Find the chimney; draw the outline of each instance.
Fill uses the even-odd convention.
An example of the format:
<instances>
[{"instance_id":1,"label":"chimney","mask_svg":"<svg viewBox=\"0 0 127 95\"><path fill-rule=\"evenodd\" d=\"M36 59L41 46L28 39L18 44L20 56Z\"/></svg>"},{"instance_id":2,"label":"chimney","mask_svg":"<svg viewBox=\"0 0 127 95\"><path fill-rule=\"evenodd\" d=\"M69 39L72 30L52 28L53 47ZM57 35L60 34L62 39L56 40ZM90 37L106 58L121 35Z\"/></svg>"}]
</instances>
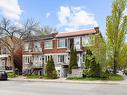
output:
<instances>
[{"instance_id":1,"label":"chimney","mask_svg":"<svg viewBox=\"0 0 127 95\"><path fill-rule=\"evenodd\" d=\"M94 27L95 30L98 34L99 32L99 27Z\"/></svg>"}]
</instances>

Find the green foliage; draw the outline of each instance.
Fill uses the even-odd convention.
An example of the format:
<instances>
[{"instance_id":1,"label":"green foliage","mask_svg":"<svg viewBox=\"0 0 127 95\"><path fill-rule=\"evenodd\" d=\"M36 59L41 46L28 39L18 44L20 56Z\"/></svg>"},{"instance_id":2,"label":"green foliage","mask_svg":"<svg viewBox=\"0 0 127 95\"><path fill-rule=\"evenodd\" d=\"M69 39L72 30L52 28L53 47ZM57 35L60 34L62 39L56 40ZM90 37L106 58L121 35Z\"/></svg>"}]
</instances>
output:
<instances>
[{"instance_id":1,"label":"green foliage","mask_svg":"<svg viewBox=\"0 0 127 95\"><path fill-rule=\"evenodd\" d=\"M101 75L101 68L99 62L97 65L95 58L89 48L86 53L85 67L84 71L83 72L85 76L90 77L100 77Z\"/></svg>"},{"instance_id":2,"label":"green foliage","mask_svg":"<svg viewBox=\"0 0 127 95\"><path fill-rule=\"evenodd\" d=\"M105 77L83 77L85 78L81 77L69 77L66 79L71 80L77 80L88 81L89 80L90 81L103 80L118 81L124 80L124 79L121 75L115 74L111 74L107 73L106 72ZM108 77L107 78L107 76L108 76Z\"/></svg>"},{"instance_id":3,"label":"green foliage","mask_svg":"<svg viewBox=\"0 0 127 95\"><path fill-rule=\"evenodd\" d=\"M72 69L77 69L78 68L77 59L77 52L75 47L74 52L73 58L74 56L73 60L73 64Z\"/></svg>"},{"instance_id":4,"label":"green foliage","mask_svg":"<svg viewBox=\"0 0 127 95\"><path fill-rule=\"evenodd\" d=\"M43 76L32 74L28 75L25 75L26 78L31 79L42 79L43 77Z\"/></svg>"},{"instance_id":5,"label":"green foliage","mask_svg":"<svg viewBox=\"0 0 127 95\"><path fill-rule=\"evenodd\" d=\"M100 64L104 72L106 69L106 44L104 39L99 32L98 34L94 35L94 36L95 39L90 41L94 41L92 42L93 44L94 45L88 48L92 51L92 53L94 56L96 60L96 62Z\"/></svg>"},{"instance_id":6,"label":"green foliage","mask_svg":"<svg viewBox=\"0 0 127 95\"><path fill-rule=\"evenodd\" d=\"M123 62L125 62L126 58L125 58L121 60L120 58L122 55L121 56L121 51L125 51L127 49L123 48L125 44L125 35L127 31L127 16L122 15L124 14L124 12L126 5L126 0L114 0L113 4L112 5L112 14L111 16L107 16L106 21L106 27L107 43L107 53L108 57L107 55L108 60L111 60L108 62L111 62L113 67L113 71L115 75L116 73L116 71L118 67Z\"/></svg>"},{"instance_id":7,"label":"green foliage","mask_svg":"<svg viewBox=\"0 0 127 95\"><path fill-rule=\"evenodd\" d=\"M56 30L58 29L47 26L43 26L45 27L42 27L40 31L42 36L53 33L56 33L58 31Z\"/></svg>"},{"instance_id":8,"label":"green foliage","mask_svg":"<svg viewBox=\"0 0 127 95\"><path fill-rule=\"evenodd\" d=\"M52 57L52 55L48 60L46 67L46 77L50 79L56 79L57 77L57 73L55 69L55 65Z\"/></svg>"},{"instance_id":9,"label":"green foliage","mask_svg":"<svg viewBox=\"0 0 127 95\"><path fill-rule=\"evenodd\" d=\"M77 53L76 48L75 50L72 46L70 53L70 63L68 69L68 73L71 74L72 73L72 69L77 69L78 68L77 59Z\"/></svg>"},{"instance_id":10,"label":"green foliage","mask_svg":"<svg viewBox=\"0 0 127 95\"><path fill-rule=\"evenodd\" d=\"M118 67L125 68L127 67L127 45L125 44L120 50L119 58L118 61L119 59Z\"/></svg>"},{"instance_id":11,"label":"green foliage","mask_svg":"<svg viewBox=\"0 0 127 95\"><path fill-rule=\"evenodd\" d=\"M106 70L105 72L101 72L101 77L100 75L101 78L107 80L105 79L109 79L109 77L110 73Z\"/></svg>"},{"instance_id":12,"label":"green foliage","mask_svg":"<svg viewBox=\"0 0 127 95\"><path fill-rule=\"evenodd\" d=\"M124 77L120 75L116 74L110 74L108 80L117 81L124 80Z\"/></svg>"},{"instance_id":13,"label":"green foliage","mask_svg":"<svg viewBox=\"0 0 127 95\"><path fill-rule=\"evenodd\" d=\"M7 73L8 77L9 78L15 78L16 76L13 72L9 72Z\"/></svg>"}]
</instances>

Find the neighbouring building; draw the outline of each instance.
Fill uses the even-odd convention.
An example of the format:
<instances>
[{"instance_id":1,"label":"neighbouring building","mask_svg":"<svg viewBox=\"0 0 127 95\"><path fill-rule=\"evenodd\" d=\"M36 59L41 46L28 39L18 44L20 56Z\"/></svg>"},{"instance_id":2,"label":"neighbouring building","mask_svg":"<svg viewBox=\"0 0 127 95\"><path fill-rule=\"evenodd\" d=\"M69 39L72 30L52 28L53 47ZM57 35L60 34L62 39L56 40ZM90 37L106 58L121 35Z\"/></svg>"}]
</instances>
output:
<instances>
[{"instance_id":1,"label":"neighbouring building","mask_svg":"<svg viewBox=\"0 0 127 95\"><path fill-rule=\"evenodd\" d=\"M2 45L0 45L0 70L4 70L11 71L12 69L12 64L10 64L10 55L6 47Z\"/></svg>"},{"instance_id":2,"label":"neighbouring building","mask_svg":"<svg viewBox=\"0 0 127 95\"><path fill-rule=\"evenodd\" d=\"M39 74L43 74L44 72L44 66L43 62L44 64L43 60L44 60L43 56L42 45L41 46L42 42L42 38L39 36L34 36L30 38L25 38L23 39L24 43L23 54L23 73L26 74L33 74L31 73Z\"/></svg>"},{"instance_id":3,"label":"neighbouring building","mask_svg":"<svg viewBox=\"0 0 127 95\"><path fill-rule=\"evenodd\" d=\"M3 44L0 40L0 70L4 70L8 72L12 72L12 65L10 61L11 56L9 51L7 47L6 48L5 44ZM16 47L18 48L15 48L14 58L14 62L16 69L20 71L21 73L22 69L22 49L20 47ZM11 42L8 37L3 37L5 38L0 38L6 40L7 40L11 46Z\"/></svg>"},{"instance_id":4,"label":"neighbouring building","mask_svg":"<svg viewBox=\"0 0 127 95\"><path fill-rule=\"evenodd\" d=\"M36 73L41 73L41 74L45 73L45 67L47 63L49 57L52 56L54 60L55 66L56 69L59 77L66 77L67 75L67 71L69 63L70 57L70 49L71 47L75 47L77 51L77 59L78 67L82 69L83 69L83 67L86 50L87 47L93 46L93 42L91 45L90 40L92 39L90 38L95 39L95 36L93 35L100 35L99 28L97 27L93 28L95 29L83 30L71 32L62 32L54 33L43 36L38 36L34 37L30 40L24 40L24 45L23 62L23 71L25 72L34 73L32 72L36 71Z\"/></svg>"}]
</instances>

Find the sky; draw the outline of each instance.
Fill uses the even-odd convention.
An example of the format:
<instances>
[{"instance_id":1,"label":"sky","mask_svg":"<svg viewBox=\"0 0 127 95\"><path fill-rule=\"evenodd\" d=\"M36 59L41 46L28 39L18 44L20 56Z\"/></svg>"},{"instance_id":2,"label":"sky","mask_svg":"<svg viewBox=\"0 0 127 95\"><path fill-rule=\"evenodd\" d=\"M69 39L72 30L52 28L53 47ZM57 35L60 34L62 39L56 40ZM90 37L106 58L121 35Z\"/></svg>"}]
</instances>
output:
<instances>
[{"instance_id":1,"label":"sky","mask_svg":"<svg viewBox=\"0 0 127 95\"><path fill-rule=\"evenodd\" d=\"M89 29L93 28L97 26L99 27L103 35L105 35L106 27L105 23L106 19L106 16L111 15L112 3L113 0L0 0L0 17L5 17L9 19L14 21L17 24L24 21L28 18L33 19L40 22L42 26L46 26L47 25L51 27L56 28L58 32L71 31L83 29Z\"/></svg>"}]
</instances>

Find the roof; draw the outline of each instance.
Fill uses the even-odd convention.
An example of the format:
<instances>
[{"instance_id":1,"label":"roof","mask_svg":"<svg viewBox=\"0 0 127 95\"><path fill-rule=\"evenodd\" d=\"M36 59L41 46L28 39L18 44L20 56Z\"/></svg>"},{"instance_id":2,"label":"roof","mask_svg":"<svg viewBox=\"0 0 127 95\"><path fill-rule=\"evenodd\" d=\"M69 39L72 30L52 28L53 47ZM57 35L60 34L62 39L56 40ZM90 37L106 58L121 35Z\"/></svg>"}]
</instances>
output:
<instances>
[{"instance_id":1,"label":"roof","mask_svg":"<svg viewBox=\"0 0 127 95\"><path fill-rule=\"evenodd\" d=\"M91 29L87 30L83 30L71 32L59 32L56 36L57 38L62 37L67 37L76 36L80 36L94 33L97 33L97 30L95 29Z\"/></svg>"},{"instance_id":2,"label":"roof","mask_svg":"<svg viewBox=\"0 0 127 95\"><path fill-rule=\"evenodd\" d=\"M39 36L35 36L25 37L23 39L24 41L35 40L33 41L43 40L52 39L56 37L57 38L63 37L67 37L80 36L91 34L94 34L99 32L99 27L95 27L94 29L84 30L75 31L71 32L60 32L48 34Z\"/></svg>"}]
</instances>

